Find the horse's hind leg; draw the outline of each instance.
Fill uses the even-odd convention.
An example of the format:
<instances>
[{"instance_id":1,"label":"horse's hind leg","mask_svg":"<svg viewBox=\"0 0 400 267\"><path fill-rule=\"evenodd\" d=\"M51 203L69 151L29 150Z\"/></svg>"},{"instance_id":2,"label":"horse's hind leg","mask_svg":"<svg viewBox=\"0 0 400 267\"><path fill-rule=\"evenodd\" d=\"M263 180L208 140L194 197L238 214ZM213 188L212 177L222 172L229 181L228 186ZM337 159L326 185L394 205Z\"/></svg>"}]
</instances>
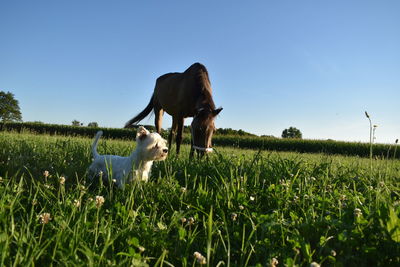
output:
<instances>
[{"instance_id":1,"label":"horse's hind leg","mask_svg":"<svg viewBox=\"0 0 400 267\"><path fill-rule=\"evenodd\" d=\"M157 133L161 134L161 129L163 114L164 113L163 109L156 107L154 107L155 119L155 125Z\"/></svg>"}]
</instances>

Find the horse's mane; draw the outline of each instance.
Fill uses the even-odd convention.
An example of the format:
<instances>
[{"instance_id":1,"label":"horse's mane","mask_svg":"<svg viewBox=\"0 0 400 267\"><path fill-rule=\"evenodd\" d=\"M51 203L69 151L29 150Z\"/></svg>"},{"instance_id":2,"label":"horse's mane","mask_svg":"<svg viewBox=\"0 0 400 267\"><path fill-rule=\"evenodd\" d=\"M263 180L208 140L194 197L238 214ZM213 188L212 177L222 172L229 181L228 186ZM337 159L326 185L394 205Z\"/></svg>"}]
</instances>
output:
<instances>
[{"instance_id":1,"label":"horse's mane","mask_svg":"<svg viewBox=\"0 0 400 267\"><path fill-rule=\"evenodd\" d=\"M194 80L195 84L195 88L199 95L200 96L202 96L202 104L205 106L209 106L210 109L213 110L215 109L215 105L212 96L212 90L208 72L205 66L200 63L194 63L183 73L186 75L191 75Z\"/></svg>"}]
</instances>

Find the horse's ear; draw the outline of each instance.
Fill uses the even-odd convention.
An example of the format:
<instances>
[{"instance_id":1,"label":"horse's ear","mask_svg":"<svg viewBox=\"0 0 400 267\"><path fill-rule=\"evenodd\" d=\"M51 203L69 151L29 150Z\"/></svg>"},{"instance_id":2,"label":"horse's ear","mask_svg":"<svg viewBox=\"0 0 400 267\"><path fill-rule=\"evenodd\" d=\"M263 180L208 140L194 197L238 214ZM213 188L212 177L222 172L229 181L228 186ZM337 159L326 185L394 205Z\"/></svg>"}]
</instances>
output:
<instances>
[{"instance_id":1,"label":"horse's ear","mask_svg":"<svg viewBox=\"0 0 400 267\"><path fill-rule=\"evenodd\" d=\"M222 107L217 109L216 109L212 111L213 116L217 116L223 109Z\"/></svg>"},{"instance_id":2,"label":"horse's ear","mask_svg":"<svg viewBox=\"0 0 400 267\"><path fill-rule=\"evenodd\" d=\"M137 131L136 139L138 140L142 140L145 139L150 132L142 126L140 126Z\"/></svg>"}]
</instances>

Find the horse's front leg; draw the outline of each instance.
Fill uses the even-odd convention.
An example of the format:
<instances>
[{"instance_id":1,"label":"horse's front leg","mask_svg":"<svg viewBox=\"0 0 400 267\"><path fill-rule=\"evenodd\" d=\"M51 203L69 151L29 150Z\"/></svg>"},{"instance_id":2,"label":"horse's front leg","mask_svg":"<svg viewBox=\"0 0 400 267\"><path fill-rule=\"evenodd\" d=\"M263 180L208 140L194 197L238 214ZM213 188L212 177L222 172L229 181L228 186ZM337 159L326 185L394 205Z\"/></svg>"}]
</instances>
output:
<instances>
[{"instance_id":1,"label":"horse's front leg","mask_svg":"<svg viewBox=\"0 0 400 267\"><path fill-rule=\"evenodd\" d=\"M176 134L177 128L177 121L175 117L172 117L172 126L168 137L168 141L169 151L171 151L172 141Z\"/></svg>"},{"instance_id":2,"label":"horse's front leg","mask_svg":"<svg viewBox=\"0 0 400 267\"><path fill-rule=\"evenodd\" d=\"M177 128L176 145L177 149L176 152L179 156L180 146L182 142L183 127L184 123L184 118L182 117L178 118L177 119Z\"/></svg>"}]
</instances>

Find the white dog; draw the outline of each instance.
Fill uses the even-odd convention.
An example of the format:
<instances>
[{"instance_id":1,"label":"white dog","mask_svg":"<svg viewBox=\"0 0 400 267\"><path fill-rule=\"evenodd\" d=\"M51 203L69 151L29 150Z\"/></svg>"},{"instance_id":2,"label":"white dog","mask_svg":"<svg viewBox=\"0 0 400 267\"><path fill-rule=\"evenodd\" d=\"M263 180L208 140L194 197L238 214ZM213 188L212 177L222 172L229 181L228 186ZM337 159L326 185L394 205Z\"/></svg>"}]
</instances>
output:
<instances>
[{"instance_id":1,"label":"white dog","mask_svg":"<svg viewBox=\"0 0 400 267\"><path fill-rule=\"evenodd\" d=\"M102 175L103 180L106 181L113 180L119 188L123 188L126 183L136 179L143 181L147 181L149 177L152 165L154 160L165 160L168 153L168 149L166 146L166 140L161 137L158 133L151 133L143 127L141 125L137 131L136 140L137 144L136 148L129 157L124 157L113 155L99 155L97 151L97 143L102 134L102 130L98 132L92 145L92 153L94 158L93 162L89 167L89 173L92 177L98 175Z\"/></svg>"}]
</instances>

